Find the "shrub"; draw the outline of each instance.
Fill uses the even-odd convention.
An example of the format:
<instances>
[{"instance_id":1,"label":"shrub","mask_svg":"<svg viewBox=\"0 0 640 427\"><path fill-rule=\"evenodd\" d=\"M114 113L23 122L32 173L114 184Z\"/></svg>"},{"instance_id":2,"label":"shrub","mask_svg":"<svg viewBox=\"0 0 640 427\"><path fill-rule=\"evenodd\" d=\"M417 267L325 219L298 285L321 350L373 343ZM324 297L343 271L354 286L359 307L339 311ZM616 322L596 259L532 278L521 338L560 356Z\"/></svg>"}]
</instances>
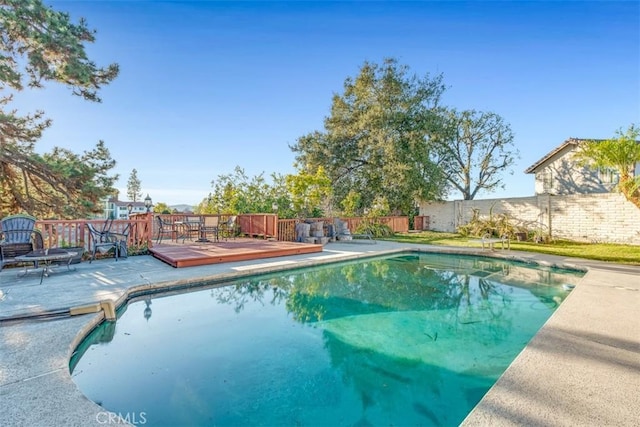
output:
<instances>
[{"instance_id":1,"label":"shrub","mask_svg":"<svg viewBox=\"0 0 640 427\"><path fill-rule=\"evenodd\" d=\"M457 232L464 236L481 236L488 235L497 237L506 236L513 238L516 233L530 233L527 227L517 224L506 214L500 214L494 215L491 208L489 212L489 216L486 218L481 217L478 209L473 209L471 219L468 223L458 227Z\"/></svg>"},{"instance_id":2,"label":"shrub","mask_svg":"<svg viewBox=\"0 0 640 427\"><path fill-rule=\"evenodd\" d=\"M355 234L369 234L375 238L393 236L394 234L391 228L385 224L381 224L371 220L363 220L355 230Z\"/></svg>"},{"instance_id":3,"label":"shrub","mask_svg":"<svg viewBox=\"0 0 640 427\"><path fill-rule=\"evenodd\" d=\"M128 256L144 255L148 255L149 253L148 249L148 245L145 243L141 244L134 244L130 245L127 249Z\"/></svg>"}]
</instances>

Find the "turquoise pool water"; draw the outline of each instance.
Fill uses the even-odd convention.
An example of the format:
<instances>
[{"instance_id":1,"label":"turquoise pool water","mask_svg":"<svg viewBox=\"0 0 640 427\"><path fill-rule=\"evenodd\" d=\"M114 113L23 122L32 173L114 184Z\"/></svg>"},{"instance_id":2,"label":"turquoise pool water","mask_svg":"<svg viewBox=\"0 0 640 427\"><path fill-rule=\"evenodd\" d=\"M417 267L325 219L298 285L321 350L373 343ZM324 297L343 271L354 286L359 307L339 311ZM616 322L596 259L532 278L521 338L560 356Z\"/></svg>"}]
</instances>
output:
<instances>
[{"instance_id":1,"label":"turquoise pool water","mask_svg":"<svg viewBox=\"0 0 640 427\"><path fill-rule=\"evenodd\" d=\"M71 362L72 377L85 396L132 422L152 426L356 426L458 425L519 353L568 293L566 289L578 282L583 273L484 258L412 253L252 277L225 286L130 302L116 323L101 324L80 346Z\"/></svg>"}]
</instances>

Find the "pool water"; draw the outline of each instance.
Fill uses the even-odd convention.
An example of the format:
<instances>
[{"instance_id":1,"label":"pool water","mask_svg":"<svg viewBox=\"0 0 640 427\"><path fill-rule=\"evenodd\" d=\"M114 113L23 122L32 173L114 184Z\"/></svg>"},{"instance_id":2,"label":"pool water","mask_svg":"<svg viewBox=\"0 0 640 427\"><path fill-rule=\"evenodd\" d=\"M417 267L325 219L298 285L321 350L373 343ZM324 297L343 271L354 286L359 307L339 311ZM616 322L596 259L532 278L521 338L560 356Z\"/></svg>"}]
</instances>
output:
<instances>
[{"instance_id":1,"label":"pool water","mask_svg":"<svg viewBox=\"0 0 640 427\"><path fill-rule=\"evenodd\" d=\"M86 397L133 422L150 426L351 426L458 425L473 408L563 300L584 273L479 257L411 253L251 277L225 286L131 302L116 323L104 323L85 340L71 360L72 377Z\"/></svg>"}]
</instances>

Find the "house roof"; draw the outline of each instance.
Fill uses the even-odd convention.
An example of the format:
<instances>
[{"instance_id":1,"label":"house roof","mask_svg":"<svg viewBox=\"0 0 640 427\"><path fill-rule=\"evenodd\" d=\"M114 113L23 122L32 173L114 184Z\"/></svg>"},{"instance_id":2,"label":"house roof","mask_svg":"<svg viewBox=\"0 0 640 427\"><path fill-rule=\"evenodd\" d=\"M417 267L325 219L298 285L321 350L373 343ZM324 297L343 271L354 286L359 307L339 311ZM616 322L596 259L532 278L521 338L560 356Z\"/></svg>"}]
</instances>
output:
<instances>
[{"instance_id":1,"label":"house roof","mask_svg":"<svg viewBox=\"0 0 640 427\"><path fill-rule=\"evenodd\" d=\"M529 174L537 172L537 170L545 166L550 161L559 153L569 147L573 149L582 143L588 141L602 141L597 139L590 139L576 138L570 137L561 144L525 170L525 173Z\"/></svg>"},{"instance_id":2,"label":"house roof","mask_svg":"<svg viewBox=\"0 0 640 427\"><path fill-rule=\"evenodd\" d=\"M137 207L145 207L144 202L139 202L119 201L113 201L113 203L115 206L127 208L130 203L134 208Z\"/></svg>"}]
</instances>

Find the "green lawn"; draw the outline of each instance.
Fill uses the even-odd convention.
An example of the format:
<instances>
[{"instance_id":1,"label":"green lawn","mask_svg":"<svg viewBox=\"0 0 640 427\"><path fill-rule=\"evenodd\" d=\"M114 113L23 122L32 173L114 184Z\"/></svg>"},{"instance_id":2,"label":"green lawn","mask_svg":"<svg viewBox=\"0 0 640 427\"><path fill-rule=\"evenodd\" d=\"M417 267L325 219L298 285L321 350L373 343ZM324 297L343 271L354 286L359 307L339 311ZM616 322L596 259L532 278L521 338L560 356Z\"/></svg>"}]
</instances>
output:
<instances>
[{"instance_id":1,"label":"green lawn","mask_svg":"<svg viewBox=\"0 0 640 427\"><path fill-rule=\"evenodd\" d=\"M616 244L590 243L583 243L563 240L550 243L519 242L511 241L511 249L569 257L575 257L613 262L627 264L640 265L640 246ZM470 242L471 238L452 233L425 231L420 233L398 234L385 240L408 243L422 244L477 247L478 243Z\"/></svg>"}]
</instances>

